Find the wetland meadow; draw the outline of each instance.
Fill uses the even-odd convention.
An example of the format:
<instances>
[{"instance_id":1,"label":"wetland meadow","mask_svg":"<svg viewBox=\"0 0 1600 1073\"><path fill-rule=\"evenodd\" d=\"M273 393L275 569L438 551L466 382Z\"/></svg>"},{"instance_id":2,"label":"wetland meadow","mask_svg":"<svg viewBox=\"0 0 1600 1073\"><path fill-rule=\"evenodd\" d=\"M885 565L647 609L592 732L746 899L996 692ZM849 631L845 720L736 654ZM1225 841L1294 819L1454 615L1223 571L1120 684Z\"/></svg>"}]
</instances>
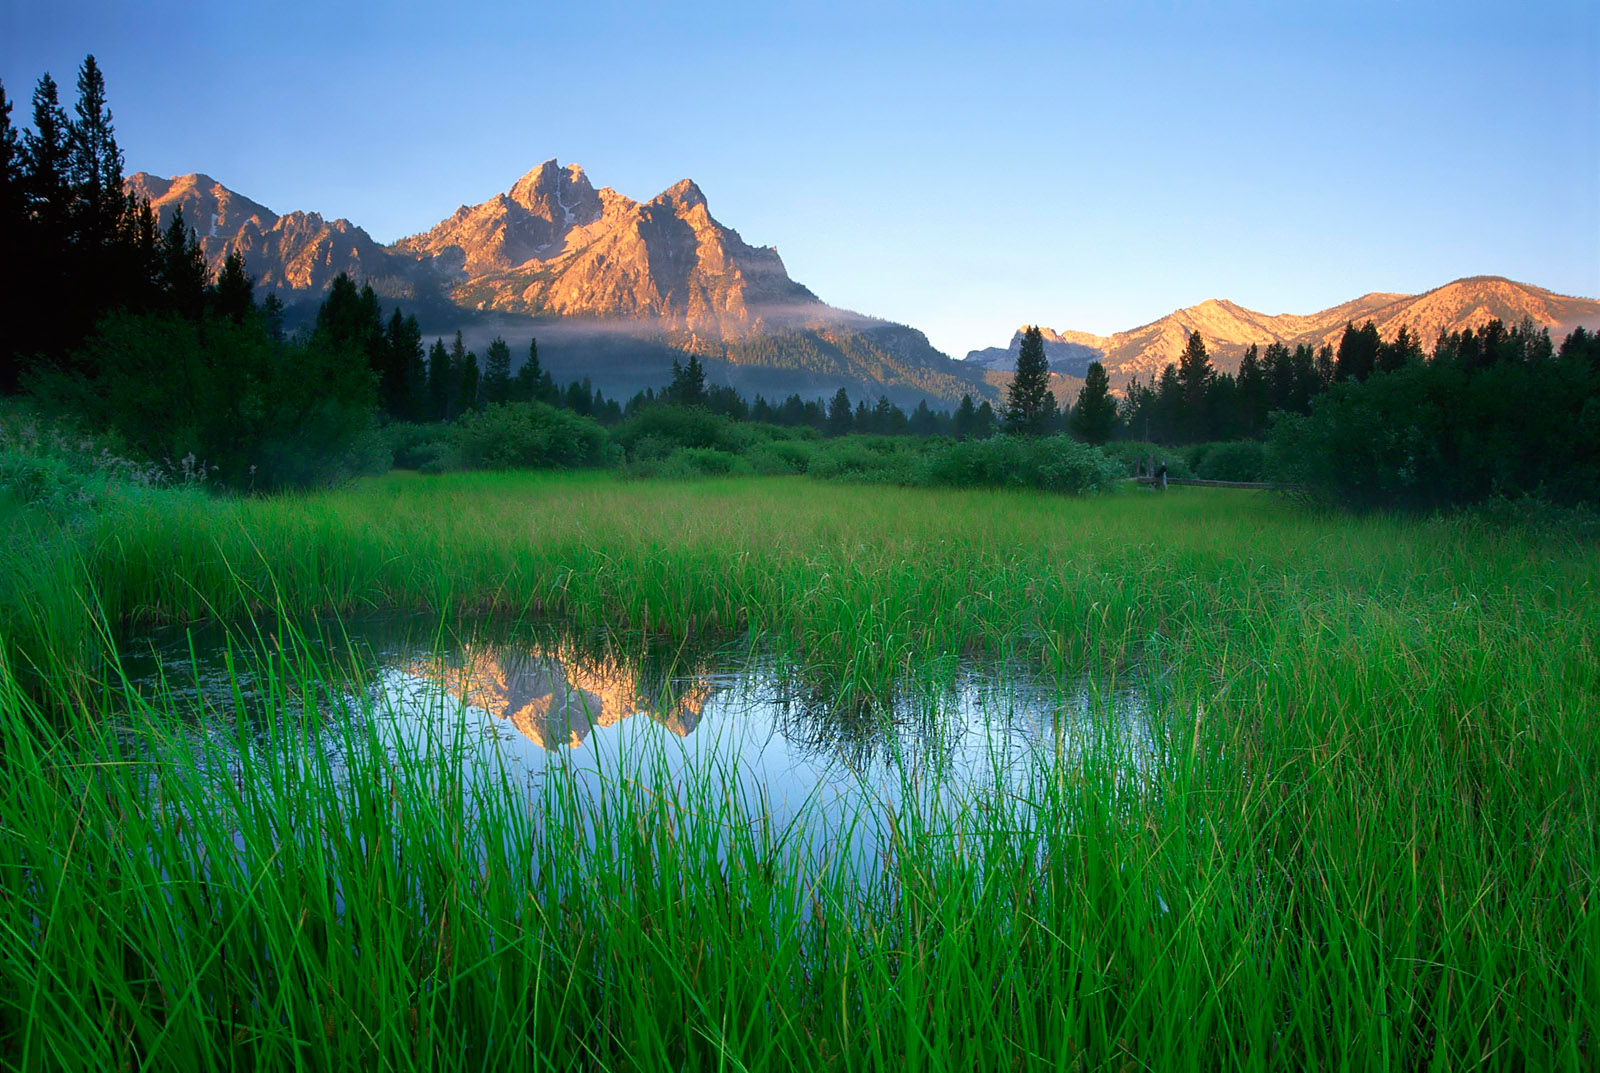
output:
<instances>
[{"instance_id":1,"label":"wetland meadow","mask_svg":"<svg viewBox=\"0 0 1600 1073\"><path fill-rule=\"evenodd\" d=\"M1600 1019L1600 652L1600 548L1561 529L1460 515L1332 514L1268 493L1195 488L1071 498L1032 492L824 485L805 477L661 481L598 473L385 475L335 490L230 499L166 488L111 499L87 518L17 520L0 558L0 1063L9 1068L1333 1069L1594 1068Z\"/></svg>"}]
</instances>

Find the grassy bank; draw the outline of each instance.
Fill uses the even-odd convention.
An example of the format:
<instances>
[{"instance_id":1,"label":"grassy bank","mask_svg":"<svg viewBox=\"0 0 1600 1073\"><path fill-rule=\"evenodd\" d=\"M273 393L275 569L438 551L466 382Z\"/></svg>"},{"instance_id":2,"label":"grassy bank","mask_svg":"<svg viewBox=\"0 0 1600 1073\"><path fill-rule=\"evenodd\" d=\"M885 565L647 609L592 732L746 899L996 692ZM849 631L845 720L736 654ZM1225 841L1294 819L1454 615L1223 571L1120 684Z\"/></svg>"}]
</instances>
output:
<instances>
[{"instance_id":1,"label":"grassy bank","mask_svg":"<svg viewBox=\"0 0 1600 1073\"><path fill-rule=\"evenodd\" d=\"M1595 1063L1599 1009L1600 550L1557 537L1438 521L1320 516L1250 493L1065 499L1031 494L827 486L803 479L654 483L612 477L485 475L425 479L395 475L338 492L247 501L143 497L9 547L0 580L8 668L0 677L3 742L0 1058L29 1066L167 1066L197 1055L207 1063L462 1069L504 1065L705 1068L1587 1068ZM894 850L871 882L822 866L705 771L671 797L651 793L649 764L598 801L547 784L534 801L495 780L442 786L436 753L385 751L367 722L329 715L347 768L301 763L296 720L274 722L236 779L203 779L204 759L172 735L172 707L115 701L99 686L108 639L156 622L388 608L562 616L678 636L751 630L811 666L839 697L870 697L942 653L983 650L1058 667L1161 674L1161 762L1134 793L1113 750L1042 764L1021 795L988 794L938 816L863 814ZM316 697L317 656L289 648L277 666L283 696ZM108 711L120 703L135 733L104 734Z\"/></svg>"}]
</instances>

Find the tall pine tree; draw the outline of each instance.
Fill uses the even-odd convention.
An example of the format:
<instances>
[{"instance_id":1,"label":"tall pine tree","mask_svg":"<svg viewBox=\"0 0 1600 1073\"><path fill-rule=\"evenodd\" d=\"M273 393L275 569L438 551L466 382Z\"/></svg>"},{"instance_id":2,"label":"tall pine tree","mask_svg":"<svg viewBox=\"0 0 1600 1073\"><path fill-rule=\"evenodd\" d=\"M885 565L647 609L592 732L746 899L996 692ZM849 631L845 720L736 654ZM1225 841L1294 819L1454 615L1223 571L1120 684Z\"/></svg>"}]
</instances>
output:
<instances>
[{"instance_id":1,"label":"tall pine tree","mask_svg":"<svg viewBox=\"0 0 1600 1073\"><path fill-rule=\"evenodd\" d=\"M428 396L430 405L428 417L435 421L448 421L454 390L450 356L442 339L437 337L429 352L428 365Z\"/></svg>"},{"instance_id":2,"label":"tall pine tree","mask_svg":"<svg viewBox=\"0 0 1600 1073\"><path fill-rule=\"evenodd\" d=\"M501 337L496 337L486 349L482 386L482 396L485 404L505 403L511 398L510 350L508 345Z\"/></svg>"},{"instance_id":3,"label":"tall pine tree","mask_svg":"<svg viewBox=\"0 0 1600 1073\"><path fill-rule=\"evenodd\" d=\"M1045 353L1041 330L1036 326L1030 326L1024 331L1014 375L1008 391L1005 417L1007 431L1018 434L1035 435L1045 433L1054 408L1049 389L1049 364Z\"/></svg>"},{"instance_id":4,"label":"tall pine tree","mask_svg":"<svg viewBox=\"0 0 1600 1073\"><path fill-rule=\"evenodd\" d=\"M8 251L0 256L0 323L15 325L22 319L19 314L28 307L21 292L22 275L18 270L19 261L25 261L30 255L26 238L28 227L23 189L22 146L16 129L11 122L12 104L0 83L0 250ZM0 394L16 391L20 381L20 362L11 340L0 340Z\"/></svg>"},{"instance_id":5,"label":"tall pine tree","mask_svg":"<svg viewBox=\"0 0 1600 1073\"><path fill-rule=\"evenodd\" d=\"M1116 400L1110 395L1109 378L1102 362L1094 361L1088 366L1084 385L1070 414L1071 429L1080 439L1092 444L1103 444L1112 437L1117 421Z\"/></svg>"},{"instance_id":6,"label":"tall pine tree","mask_svg":"<svg viewBox=\"0 0 1600 1073\"><path fill-rule=\"evenodd\" d=\"M1181 396L1181 411L1177 416L1175 433L1187 442L1196 442L1206 437L1209 421L1206 403L1214 373L1205 344L1199 332L1195 331L1190 334L1175 371Z\"/></svg>"},{"instance_id":7,"label":"tall pine tree","mask_svg":"<svg viewBox=\"0 0 1600 1073\"><path fill-rule=\"evenodd\" d=\"M852 410L846 389L842 385L835 394L829 404L827 414L826 435L833 437L850 434L852 424Z\"/></svg>"}]
</instances>

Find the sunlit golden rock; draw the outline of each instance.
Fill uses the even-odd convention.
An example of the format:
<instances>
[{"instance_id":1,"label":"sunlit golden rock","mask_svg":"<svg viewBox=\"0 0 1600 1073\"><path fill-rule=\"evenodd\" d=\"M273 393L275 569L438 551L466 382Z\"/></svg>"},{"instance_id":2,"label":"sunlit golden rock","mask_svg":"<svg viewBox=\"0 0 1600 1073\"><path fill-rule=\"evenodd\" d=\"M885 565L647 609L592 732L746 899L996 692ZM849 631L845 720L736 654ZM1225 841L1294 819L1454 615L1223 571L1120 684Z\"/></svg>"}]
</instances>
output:
<instances>
[{"instance_id":1,"label":"sunlit golden rock","mask_svg":"<svg viewBox=\"0 0 1600 1073\"><path fill-rule=\"evenodd\" d=\"M641 713L682 738L694 730L712 690L700 682L678 697L654 697L641 687L637 672L623 661L591 659L561 648L520 650L491 646L466 646L458 659L413 663L408 672L437 684L463 703L508 721L531 740L548 749L580 746L594 727L608 727Z\"/></svg>"},{"instance_id":2,"label":"sunlit golden rock","mask_svg":"<svg viewBox=\"0 0 1600 1073\"><path fill-rule=\"evenodd\" d=\"M1372 293L1312 314L1262 314L1225 300L1213 299L1176 311L1146 325L1105 337L1079 332L1042 331L1053 370L1081 376L1091 359L1103 361L1114 386L1121 389L1136 375L1147 382L1183 352L1190 333L1199 330L1216 368L1233 373L1250 345L1282 344L1338 347L1345 326L1373 320L1384 340L1393 340L1403 328L1430 351L1439 334L1479 328L1494 318L1511 327L1529 318L1536 326L1548 327L1556 341L1576 326L1600 327L1600 301L1558 295L1545 289L1496 277L1473 277L1454 281L1419 295ZM1021 336L1021 327L1009 347L970 352L967 358L1002 374L995 383L1007 384Z\"/></svg>"}]
</instances>

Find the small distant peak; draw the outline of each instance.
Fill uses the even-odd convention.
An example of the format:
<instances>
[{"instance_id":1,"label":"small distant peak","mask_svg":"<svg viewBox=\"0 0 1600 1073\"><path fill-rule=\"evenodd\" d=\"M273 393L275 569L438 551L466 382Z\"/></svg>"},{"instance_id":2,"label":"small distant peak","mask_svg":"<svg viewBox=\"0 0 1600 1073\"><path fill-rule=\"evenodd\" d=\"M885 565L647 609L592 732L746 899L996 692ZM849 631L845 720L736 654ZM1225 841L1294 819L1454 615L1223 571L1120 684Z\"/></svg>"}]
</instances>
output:
<instances>
[{"instance_id":1,"label":"small distant peak","mask_svg":"<svg viewBox=\"0 0 1600 1073\"><path fill-rule=\"evenodd\" d=\"M147 192L148 196L162 196L173 186L170 180L141 170L128 177L125 181L125 188Z\"/></svg>"},{"instance_id":2,"label":"small distant peak","mask_svg":"<svg viewBox=\"0 0 1600 1073\"><path fill-rule=\"evenodd\" d=\"M685 178L672 185L656 198L658 202L671 203L683 210L706 205L706 199L702 191L691 179Z\"/></svg>"},{"instance_id":3,"label":"small distant peak","mask_svg":"<svg viewBox=\"0 0 1600 1073\"><path fill-rule=\"evenodd\" d=\"M580 196L592 194L593 189L580 165L572 164L561 166L556 158L550 158L521 177L508 192L510 199L526 207L533 208L537 205L549 205L553 198L559 209L566 210L577 202L563 200L569 196L562 191L576 191Z\"/></svg>"},{"instance_id":4,"label":"small distant peak","mask_svg":"<svg viewBox=\"0 0 1600 1073\"><path fill-rule=\"evenodd\" d=\"M522 191L530 192L550 189L557 185L558 177L562 170L556 158L552 157L529 170L514 183L510 192L514 198Z\"/></svg>"}]
</instances>

